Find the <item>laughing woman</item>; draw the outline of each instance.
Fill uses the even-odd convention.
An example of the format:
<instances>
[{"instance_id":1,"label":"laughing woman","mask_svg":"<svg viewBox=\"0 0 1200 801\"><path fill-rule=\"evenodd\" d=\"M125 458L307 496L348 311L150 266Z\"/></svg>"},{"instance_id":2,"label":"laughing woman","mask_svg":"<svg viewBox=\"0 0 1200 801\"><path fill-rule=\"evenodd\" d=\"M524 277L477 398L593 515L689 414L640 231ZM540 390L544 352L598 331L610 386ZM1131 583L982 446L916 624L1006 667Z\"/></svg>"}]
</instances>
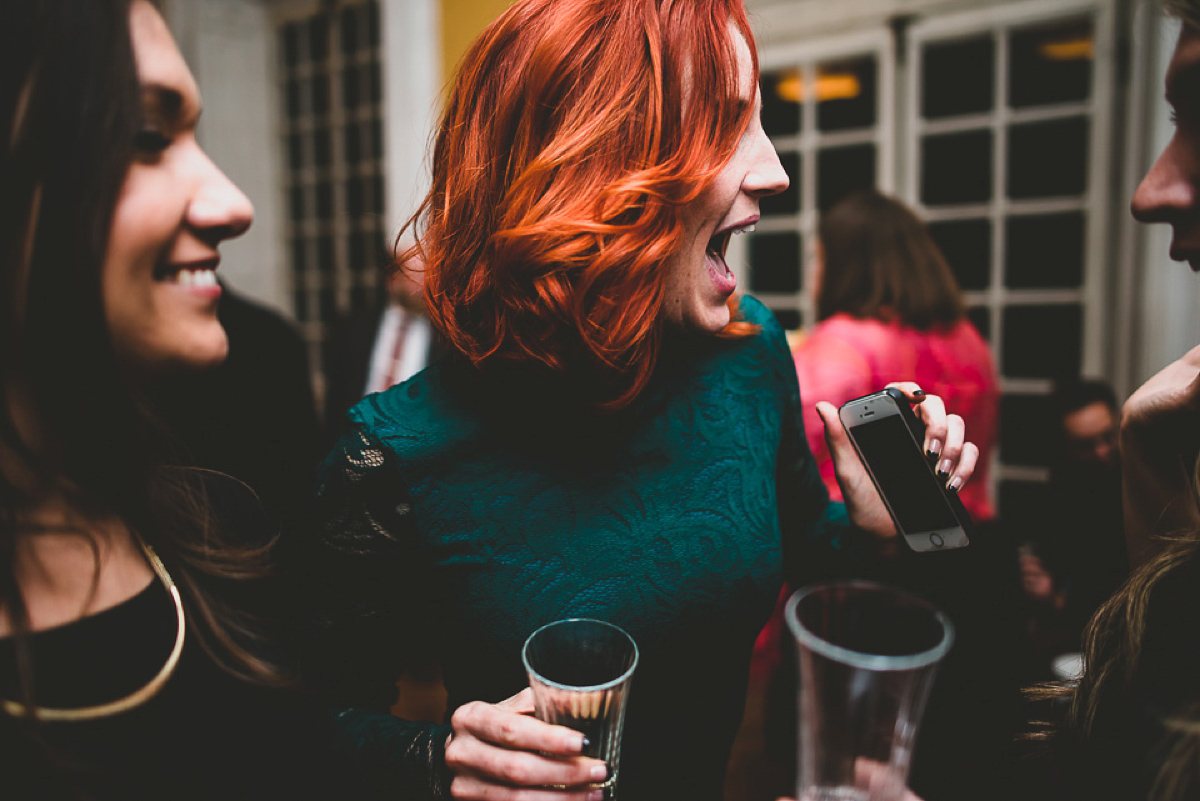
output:
<instances>
[{"instance_id":1,"label":"laughing woman","mask_svg":"<svg viewBox=\"0 0 1200 801\"><path fill-rule=\"evenodd\" d=\"M565 799L600 798L586 783L605 776L605 765L580 757L581 734L532 719L519 652L525 636L546 622L572 616L601 617L628 629L642 650L630 700L618 779L620 799L718 799L742 705L752 644L779 591L785 552L802 571L826 548L870 550L896 533L829 405L823 406L848 504L830 504L805 440L794 368L781 329L762 304L733 295L737 283L723 256L731 234L758 221L760 198L784 190L788 179L761 125L755 45L740 0L519 0L484 32L464 58L436 139L431 191L415 221L431 319L455 352L406 383L365 399L349 413L352 429L325 463L320 502L324 512L311 588L318 603L315 666L331 689L345 733L395 790L406 786L414 798ZM405 659L430 652L442 661L452 714L449 726L399 720L387 713ZM916 406L960 478L970 477L976 452L936 397Z\"/></svg>"},{"instance_id":2,"label":"laughing woman","mask_svg":"<svg viewBox=\"0 0 1200 801\"><path fill-rule=\"evenodd\" d=\"M200 149L194 136L199 107L197 88L156 9L144 0L14 0L0 10L0 517L0 795L6 798L248 798L349 797L331 778L334 758L324 749L320 717L282 689L249 604L259 595L267 535L253 501L229 481L169 466L171 455L143 399L149 386L165 374L218 364L226 356L226 336L216 318L218 244L245 231L253 216L249 202Z\"/></svg>"}]
</instances>

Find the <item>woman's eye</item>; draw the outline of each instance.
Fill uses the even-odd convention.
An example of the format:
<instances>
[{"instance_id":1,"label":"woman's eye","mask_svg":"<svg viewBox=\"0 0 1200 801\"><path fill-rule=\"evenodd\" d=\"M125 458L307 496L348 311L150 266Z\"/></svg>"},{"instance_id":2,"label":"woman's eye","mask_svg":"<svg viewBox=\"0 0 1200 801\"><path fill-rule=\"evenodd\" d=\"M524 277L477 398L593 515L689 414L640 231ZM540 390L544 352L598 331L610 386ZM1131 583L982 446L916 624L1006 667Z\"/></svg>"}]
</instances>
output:
<instances>
[{"instance_id":1,"label":"woman's eye","mask_svg":"<svg viewBox=\"0 0 1200 801\"><path fill-rule=\"evenodd\" d=\"M138 133L135 137L134 145L137 150L144 153L158 153L166 149L171 143L171 139L161 132L153 129L146 129Z\"/></svg>"}]
</instances>

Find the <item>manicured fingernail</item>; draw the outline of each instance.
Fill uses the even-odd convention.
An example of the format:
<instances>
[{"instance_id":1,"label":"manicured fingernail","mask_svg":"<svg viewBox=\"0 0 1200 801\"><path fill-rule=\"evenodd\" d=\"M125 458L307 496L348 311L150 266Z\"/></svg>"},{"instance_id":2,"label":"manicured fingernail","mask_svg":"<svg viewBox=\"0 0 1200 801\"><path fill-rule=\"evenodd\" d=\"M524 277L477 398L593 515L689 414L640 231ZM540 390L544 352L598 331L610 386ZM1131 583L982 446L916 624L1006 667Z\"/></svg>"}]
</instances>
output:
<instances>
[{"instance_id":1,"label":"manicured fingernail","mask_svg":"<svg viewBox=\"0 0 1200 801\"><path fill-rule=\"evenodd\" d=\"M593 781L603 781L607 779L609 775L609 769L606 763L598 763L591 768L590 777Z\"/></svg>"},{"instance_id":2,"label":"manicured fingernail","mask_svg":"<svg viewBox=\"0 0 1200 801\"><path fill-rule=\"evenodd\" d=\"M931 459L935 458L940 454L942 447L940 440L931 440L927 453Z\"/></svg>"},{"instance_id":3,"label":"manicured fingernail","mask_svg":"<svg viewBox=\"0 0 1200 801\"><path fill-rule=\"evenodd\" d=\"M938 467L939 476L948 477L953 466L950 459L944 459Z\"/></svg>"},{"instance_id":4,"label":"manicured fingernail","mask_svg":"<svg viewBox=\"0 0 1200 801\"><path fill-rule=\"evenodd\" d=\"M581 751L589 747L590 745L590 741L588 737L581 735L578 748Z\"/></svg>"},{"instance_id":5,"label":"manicured fingernail","mask_svg":"<svg viewBox=\"0 0 1200 801\"><path fill-rule=\"evenodd\" d=\"M949 490L956 492L962 487L963 481L960 477L956 476L949 482L948 487Z\"/></svg>"},{"instance_id":6,"label":"manicured fingernail","mask_svg":"<svg viewBox=\"0 0 1200 801\"><path fill-rule=\"evenodd\" d=\"M918 388L918 389L914 390L912 394L917 397L925 397L927 393L923 390Z\"/></svg>"}]
</instances>

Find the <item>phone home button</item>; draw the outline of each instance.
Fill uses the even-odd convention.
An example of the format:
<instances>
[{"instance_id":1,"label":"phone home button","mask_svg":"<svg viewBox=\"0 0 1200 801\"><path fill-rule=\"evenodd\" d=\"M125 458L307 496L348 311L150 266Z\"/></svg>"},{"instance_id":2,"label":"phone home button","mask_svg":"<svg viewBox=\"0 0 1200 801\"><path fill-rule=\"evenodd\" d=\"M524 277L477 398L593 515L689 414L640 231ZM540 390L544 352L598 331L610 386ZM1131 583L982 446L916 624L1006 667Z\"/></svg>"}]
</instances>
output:
<instances>
[{"instance_id":1,"label":"phone home button","mask_svg":"<svg viewBox=\"0 0 1200 801\"><path fill-rule=\"evenodd\" d=\"M930 543L934 546L940 548L944 546L945 544L943 537L938 533L935 532L930 535Z\"/></svg>"}]
</instances>

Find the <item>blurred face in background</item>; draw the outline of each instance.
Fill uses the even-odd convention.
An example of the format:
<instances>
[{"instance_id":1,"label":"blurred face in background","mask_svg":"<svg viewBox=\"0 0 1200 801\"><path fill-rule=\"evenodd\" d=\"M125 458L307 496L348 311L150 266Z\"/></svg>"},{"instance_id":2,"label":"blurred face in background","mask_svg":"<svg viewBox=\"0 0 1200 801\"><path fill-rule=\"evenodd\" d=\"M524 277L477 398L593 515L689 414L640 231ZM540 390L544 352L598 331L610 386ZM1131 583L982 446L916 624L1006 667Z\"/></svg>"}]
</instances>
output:
<instances>
[{"instance_id":1,"label":"blurred face in background","mask_svg":"<svg viewBox=\"0 0 1200 801\"><path fill-rule=\"evenodd\" d=\"M1119 415L1104 401L1096 401L1064 416L1063 421L1063 431L1066 457L1070 462L1098 467L1115 467L1118 460Z\"/></svg>"},{"instance_id":2,"label":"blurred face in background","mask_svg":"<svg viewBox=\"0 0 1200 801\"><path fill-rule=\"evenodd\" d=\"M1169 223L1172 228L1171 258L1178 261L1187 261L1194 271L1200 271L1200 32L1185 23L1178 41L1166 76L1166 97L1173 110L1175 129L1173 137L1138 187L1132 202L1132 212L1139 221Z\"/></svg>"},{"instance_id":3,"label":"blurred face in background","mask_svg":"<svg viewBox=\"0 0 1200 801\"><path fill-rule=\"evenodd\" d=\"M144 121L114 214L102 274L102 287L106 319L119 360L134 375L213 366L224 360L228 347L225 333L217 319L219 243L246 231L254 214L249 200L227 179L200 148L194 136L200 105L198 89L161 16L147 1L135 0L131 10L131 32L143 97Z\"/></svg>"}]
</instances>

